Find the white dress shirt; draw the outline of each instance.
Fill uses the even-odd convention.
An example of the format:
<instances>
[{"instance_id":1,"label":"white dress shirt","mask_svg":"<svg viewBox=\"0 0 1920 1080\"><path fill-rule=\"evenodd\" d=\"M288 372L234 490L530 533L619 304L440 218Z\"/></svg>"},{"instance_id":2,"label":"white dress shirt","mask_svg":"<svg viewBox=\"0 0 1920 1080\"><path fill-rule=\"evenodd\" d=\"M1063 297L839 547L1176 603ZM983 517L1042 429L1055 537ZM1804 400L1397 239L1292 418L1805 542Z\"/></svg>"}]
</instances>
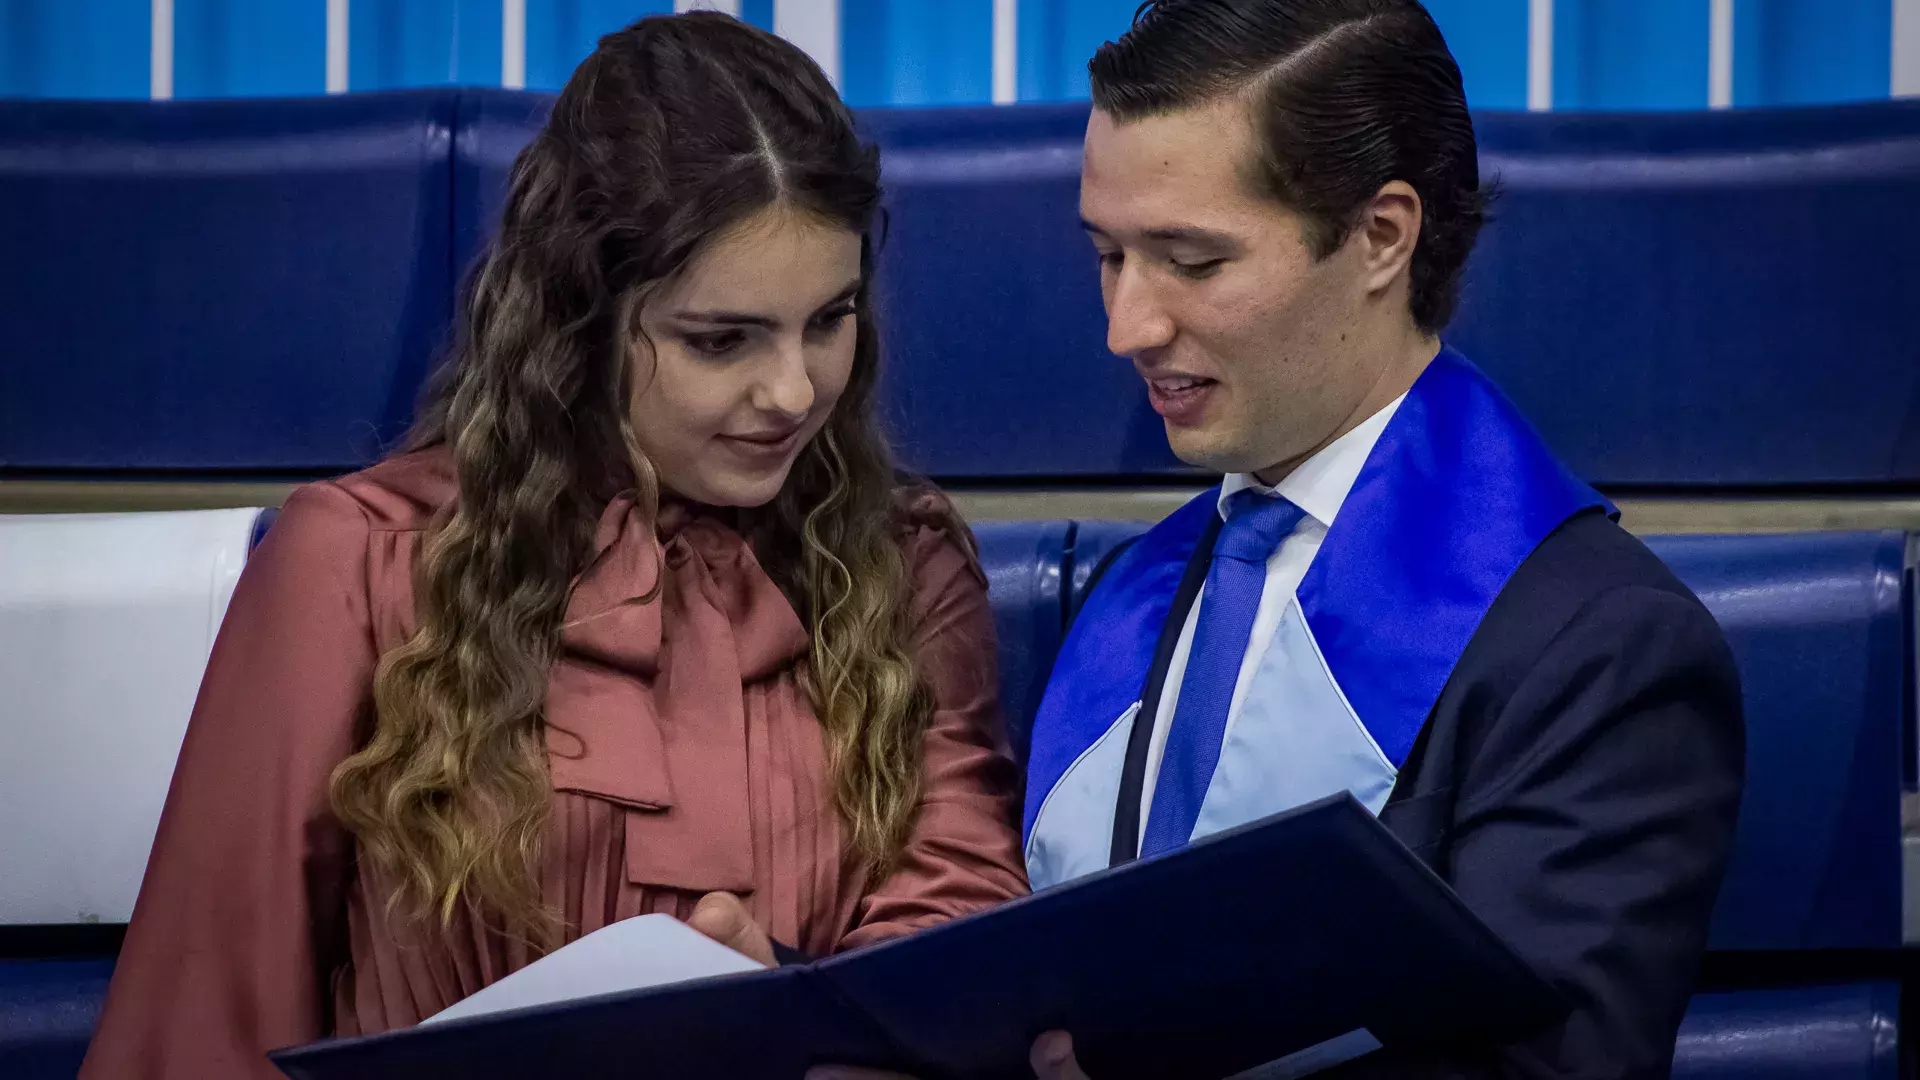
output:
<instances>
[{"instance_id":1,"label":"white dress shirt","mask_svg":"<svg viewBox=\"0 0 1920 1080\"><path fill-rule=\"evenodd\" d=\"M1286 497L1306 514L1269 559L1264 587L1227 715L1227 731L1231 731L1259 659L1266 653L1296 591L1379 438L1404 398L1404 394L1308 459L1273 488L1262 484L1251 474L1229 474L1223 479L1218 510L1225 517L1229 499L1240 491L1251 490L1262 495ZM1170 662L1154 719L1141 795L1140 832L1144 836L1172 719L1178 700L1204 596L1204 587L1189 610Z\"/></svg>"}]
</instances>

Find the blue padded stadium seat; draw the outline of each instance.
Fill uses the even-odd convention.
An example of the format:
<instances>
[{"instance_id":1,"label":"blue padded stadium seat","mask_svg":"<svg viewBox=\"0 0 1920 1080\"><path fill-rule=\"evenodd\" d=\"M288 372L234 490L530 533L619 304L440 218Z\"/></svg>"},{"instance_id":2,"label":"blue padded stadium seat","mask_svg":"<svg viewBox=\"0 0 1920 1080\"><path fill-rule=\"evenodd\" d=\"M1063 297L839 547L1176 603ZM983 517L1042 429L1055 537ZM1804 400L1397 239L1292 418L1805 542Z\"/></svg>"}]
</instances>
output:
<instances>
[{"instance_id":1,"label":"blue padded stadium seat","mask_svg":"<svg viewBox=\"0 0 1920 1080\"><path fill-rule=\"evenodd\" d=\"M71 1080L76 1075L98 1018L113 968L112 958L0 960L0 1075L12 1080Z\"/></svg>"},{"instance_id":2,"label":"blue padded stadium seat","mask_svg":"<svg viewBox=\"0 0 1920 1080\"><path fill-rule=\"evenodd\" d=\"M1146 523L1127 521L1083 521L1076 523L1075 540L1076 560L1071 584L1072 594L1069 598L1069 620L1075 615L1100 574L1125 545L1147 529Z\"/></svg>"},{"instance_id":3,"label":"blue padded stadium seat","mask_svg":"<svg viewBox=\"0 0 1920 1080\"><path fill-rule=\"evenodd\" d=\"M1748 731L1748 778L1736 846L1711 933L1713 948L1735 950L1892 949L1901 945L1901 795L1905 782L1903 730L1913 725L1910 683L1903 687L1911 602L1906 583L1907 549L1902 533L1756 536L1680 536L1655 538L1650 545L1705 602L1728 634L1742 676Z\"/></svg>"},{"instance_id":4,"label":"blue padded stadium seat","mask_svg":"<svg viewBox=\"0 0 1920 1080\"><path fill-rule=\"evenodd\" d=\"M1002 702L1009 740L1017 759L1024 761L1029 744L1032 718L1039 705L1070 614L1068 606L1073 597L1084 594L1089 578L1116 538L1132 534L1134 527L1058 521L986 523L974 528L987 576L996 625Z\"/></svg>"},{"instance_id":5,"label":"blue padded stadium seat","mask_svg":"<svg viewBox=\"0 0 1920 1080\"><path fill-rule=\"evenodd\" d=\"M1891 982L1697 995L1680 1031L1673 1076L1678 1080L1896 1080L1899 989ZM0 1074L15 1080L72 1080L97 1020L114 964L109 958L0 963Z\"/></svg>"},{"instance_id":6,"label":"blue padded stadium seat","mask_svg":"<svg viewBox=\"0 0 1920 1080\"><path fill-rule=\"evenodd\" d=\"M1806 485L1920 481L1920 324L1908 316L1920 287L1920 153L1920 100L1815 108L1617 115L1566 112L1477 116L1483 175L1503 185L1491 223L1469 265L1463 307L1448 337L1487 368L1579 474L1600 485Z\"/></svg>"},{"instance_id":7,"label":"blue padded stadium seat","mask_svg":"<svg viewBox=\"0 0 1920 1080\"><path fill-rule=\"evenodd\" d=\"M509 164L542 122L551 97L510 91L429 91L273 102L0 103L0 245L35 254L35 268L0 299L19 362L0 370L0 471L322 472L364 464L403 428L454 304L454 280L498 215ZM1920 265L1896 254L1920 241L1920 218L1897 211L1920 193L1920 102L1686 115L1480 115L1485 171L1505 185L1495 221L1470 267L1463 314L1448 334L1498 378L1577 469L1600 484L1680 486L1878 484L1920 481L1920 327L1890 314L1920 289ZM910 465L942 478L1184 477L1127 364L1107 354L1093 258L1074 221L1084 103L987 109L863 110L857 120L882 149L888 211L876 292L889 354L882 404Z\"/></svg>"},{"instance_id":8,"label":"blue padded stadium seat","mask_svg":"<svg viewBox=\"0 0 1920 1080\"><path fill-rule=\"evenodd\" d=\"M248 546L249 552L260 544L279 515L279 508L269 507L261 509L254 523Z\"/></svg>"},{"instance_id":9,"label":"blue padded stadium seat","mask_svg":"<svg viewBox=\"0 0 1920 1080\"><path fill-rule=\"evenodd\" d=\"M0 469L9 472L327 472L371 461L404 427L450 312L449 176L453 96L445 93L404 93L278 101L229 100L162 103L0 101L0 248L26 261L0 293L0 321L8 327L7 362L0 365Z\"/></svg>"},{"instance_id":10,"label":"blue padded stadium seat","mask_svg":"<svg viewBox=\"0 0 1920 1080\"><path fill-rule=\"evenodd\" d=\"M1741 672L1748 724L1748 778L1735 847L1710 932L1710 948L1781 953L1853 948L1889 955L1901 946L1901 797L1909 748L1902 735L1913 728L1911 565L1904 535L1889 533L1745 537L1660 537L1650 544L1706 603L1726 630ZM1680 1035L1674 1076L1690 1080L1787 1080L1851 1077L1891 1080L1898 1075L1899 984L1891 982L1740 990L1696 995Z\"/></svg>"},{"instance_id":11,"label":"blue padded stadium seat","mask_svg":"<svg viewBox=\"0 0 1920 1080\"><path fill-rule=\"evenodd\" d=\"M994 611L1002 705L1009 741L1018 759L1025 760L1032 718L1061 642L1064 623L1062 569L1071 530L1070 522L1052 522L983 524L974 528L982 565L988 576L990 600Z\"/></svg>"},{"instance_id":12,"label":"blue padded stadium seat","mask_svg":"<svg viewBox=\"0 0 1920 1080\"><path fill-rule=\"evenodd\" d=\"M511 166L519 153L541 129L554 100L553 94L477 88L461 90L456 112L453 152L453 222L454 266L460 271L470 267L497 225L506 199Z\"/></svg>"},{"instance_id":13,"label":"blue padded stadium seat","mask_svg":"<svg viewBox=\"0 0 1920 1080\"><path fill-rule=\"evenodd\" d=\"M1094 251L1078 225L1078 179L1086 104L977 109L869 110L859 117L864 133L880 145L888 218L875 295L885 337L887 418L907 461L940 477L1191 475L1172 455L1131 365L1108 352Z\"/></svg>"},{"instance_id":14,"label":"blue padded stadium seat","mask_svg":"<svg viewBox=\"0 0 1920 1080\"><path fill-rule=\"evenodd\" d=\"M1677 1080L1893 1080L1900 1075L1898 1039L1900 995L1897 983L1876 982L1696 995L1679 1032L1673 1076Z\"/></svg>"}]
</instances>

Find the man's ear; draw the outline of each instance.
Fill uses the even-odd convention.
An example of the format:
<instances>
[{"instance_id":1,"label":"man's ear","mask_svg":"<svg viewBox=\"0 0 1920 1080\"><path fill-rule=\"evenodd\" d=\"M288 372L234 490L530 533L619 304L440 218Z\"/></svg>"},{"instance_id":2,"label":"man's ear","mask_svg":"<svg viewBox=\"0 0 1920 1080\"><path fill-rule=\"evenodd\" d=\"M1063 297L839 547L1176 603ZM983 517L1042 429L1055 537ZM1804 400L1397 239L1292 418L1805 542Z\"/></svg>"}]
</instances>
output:
<instances>
[{"instance_id":1,"label":"man's ear","mask_svg":"<svg viewBox=\"0 0 1920 1080\"><path fill-rule=\"evenodd\" d=\"M1423 219L1423 207L1418 193L1407 182L1396 180L1385 184L1361 210L1353 236L1360 244L1368 291L1381 291L1390 286L1396 278L1407 270L1417 244Z\"/></svg>"}]
</instances>

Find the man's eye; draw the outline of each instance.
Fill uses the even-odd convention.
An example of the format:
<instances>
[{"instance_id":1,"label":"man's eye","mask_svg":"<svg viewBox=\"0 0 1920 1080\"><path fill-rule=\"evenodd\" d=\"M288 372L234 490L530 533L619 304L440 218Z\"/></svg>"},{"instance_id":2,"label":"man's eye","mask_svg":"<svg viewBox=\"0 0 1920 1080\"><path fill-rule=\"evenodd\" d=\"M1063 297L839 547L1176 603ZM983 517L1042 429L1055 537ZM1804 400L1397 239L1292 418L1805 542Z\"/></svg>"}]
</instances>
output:
<instances>
[{"instance_id":1,"label":"man's eye","mask_svg":"<svg viewBox=\"0 0 1920 1080\"><path fill-rule=\"evenodd\" d=\"M1176 273L1188 278L1197 279L1208 277L1224 264L1225 259L1213 259L1197 262L1183 262L1179 260L1169 260Z\"/></svg>"}]
</instances>

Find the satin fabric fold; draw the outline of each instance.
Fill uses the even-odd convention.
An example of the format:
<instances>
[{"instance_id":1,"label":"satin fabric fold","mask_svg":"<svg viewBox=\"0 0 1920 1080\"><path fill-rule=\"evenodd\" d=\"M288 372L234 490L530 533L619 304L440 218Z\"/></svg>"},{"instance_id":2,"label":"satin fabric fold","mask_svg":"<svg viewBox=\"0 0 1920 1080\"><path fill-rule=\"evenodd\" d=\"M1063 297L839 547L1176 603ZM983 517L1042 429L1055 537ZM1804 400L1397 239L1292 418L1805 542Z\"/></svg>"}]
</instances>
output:
<instances>
[{"instance_id":1,"label":"satin fabric fold","mask_svg":"<svg viewBox=\"0 0 1920 1080\"><path fill-rule=\"evenodd\" d=\"M676 505L663 510L657 537L631 496L622 496L607 507L598 530L595 555L573 589L561 631L561 655L549 687L549 716L546 740L554 789L597 796L626 807L625 862L630 883L706 891L751 892L755 878L747 806L737 793L748 790L746 688L804 657L809 638L796 612L738 534L700 511Z\"/></svg>"}]
</instances>

